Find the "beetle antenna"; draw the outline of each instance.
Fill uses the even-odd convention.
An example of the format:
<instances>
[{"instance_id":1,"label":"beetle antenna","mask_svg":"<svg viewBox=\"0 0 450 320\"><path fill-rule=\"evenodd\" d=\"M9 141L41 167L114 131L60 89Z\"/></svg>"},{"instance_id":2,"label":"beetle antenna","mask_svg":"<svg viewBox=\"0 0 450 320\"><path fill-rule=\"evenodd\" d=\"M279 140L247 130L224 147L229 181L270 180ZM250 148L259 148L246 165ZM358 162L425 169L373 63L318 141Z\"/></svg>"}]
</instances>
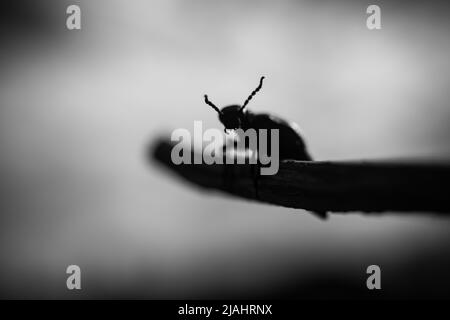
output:
<instances>
[{"instance_id":1,"label":"beetle antenna","mask_svg":"<svg viewBox=\"0 0 450 320\"><path fill-rule=\"evenodd\" d=\"M265 77L263 75L260 79L259 85L258 86L250 95L244 103L240 110L242 113L246 106L257 92L262 88L263 81Z\"/></svg>"},{"instance_id":2,"label":"beetle antenna","mask_svg":"<svg viewBox=\"0 0 450 320\"><path fill-rule=\"evenodd\" d=\"M222 113L218 107L214 105L211 101L209 101L208 97L205 93L204 97L206 105L207 103L210 106L220 114Z\"/></svg>"}]
</instances>

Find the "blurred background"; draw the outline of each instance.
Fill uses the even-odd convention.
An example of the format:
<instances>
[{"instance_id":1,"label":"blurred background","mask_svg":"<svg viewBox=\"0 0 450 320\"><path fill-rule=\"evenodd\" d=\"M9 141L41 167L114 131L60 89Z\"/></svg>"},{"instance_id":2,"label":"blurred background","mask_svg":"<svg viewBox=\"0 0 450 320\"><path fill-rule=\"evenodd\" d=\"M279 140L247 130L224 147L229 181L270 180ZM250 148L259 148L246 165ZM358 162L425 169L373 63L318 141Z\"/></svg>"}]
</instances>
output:
<instances>
[{"instance_id":1,"label":"blurred background","mask_svg":"<svg viewBox=\"0 0 450 320\"><path fill-rule=\"evenodd\" d=\"M326 221L321 221L307 212L248 202L213 192L207 193L177 180L146 157L152 139L179 127L193 130L193 120L203 120L205 128L221 127L214 112L201 100L205 92L216 105L241 104L264 74L267 79L261 92L251 101L250 110L274 113L301 125L312 154L319 160L413 158L418 159L450 159L450 118L449 6L443 1L229 1L133 0L59 1L6 0L0 3L0 298L329 298L368 298L450 297L449 220L421 214L387 214L370 218L356 213L334 214ZM373 263L382 267L381 292L366 290L366 268ZM73 263L82 269L82 291L66 290L66 268ZM66 7L73 3L80 6L82 30L66 30ZM366 9L371 4L380 5L382 30L368 30Z\"/></svg>"}]
</instances>

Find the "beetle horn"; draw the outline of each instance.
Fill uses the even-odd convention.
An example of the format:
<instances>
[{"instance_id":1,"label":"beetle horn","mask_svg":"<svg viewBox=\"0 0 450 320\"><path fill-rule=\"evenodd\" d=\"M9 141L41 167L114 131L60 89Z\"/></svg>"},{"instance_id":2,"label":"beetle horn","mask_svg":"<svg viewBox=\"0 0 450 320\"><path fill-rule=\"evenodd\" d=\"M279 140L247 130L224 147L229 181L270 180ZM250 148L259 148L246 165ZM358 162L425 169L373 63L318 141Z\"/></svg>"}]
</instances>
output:
<instances>
[{"instance_id":1,"label":"beetle horn","mask_svg":"<svg viewBox=\"0 0 450 320\"><path fill-rule=\"evenodd\" d=\"M207 103L210 106L220 114L222 114L222 113L218 107L214 105L211 101L209 101L208 97L205 93L204 97L206 105Z\"/></svg>"},{"instance_id":2,"label":"beetle horn","mask_svg":"<svg viewBox=\"0 0 450 320\"><path fill-rule=\"evenodd\" d=\"M257 92L262 88L263 81L265 77L263 75L260 79L260 81L258 87L253 91L252 92L244 103L240 110L240 112L244 112L243 111L246 106Z\"/></svg>"}]
</instances>

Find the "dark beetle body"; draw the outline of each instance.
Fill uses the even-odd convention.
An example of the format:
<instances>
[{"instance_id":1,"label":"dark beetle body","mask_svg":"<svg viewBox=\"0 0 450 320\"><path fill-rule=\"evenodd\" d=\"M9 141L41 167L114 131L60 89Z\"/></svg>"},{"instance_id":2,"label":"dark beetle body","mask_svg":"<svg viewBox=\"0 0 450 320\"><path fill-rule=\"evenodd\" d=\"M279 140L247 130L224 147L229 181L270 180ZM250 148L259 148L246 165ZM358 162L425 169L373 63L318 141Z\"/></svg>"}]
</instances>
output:
<instances>
[{"instance_id":1,"label":"dark beetle body","mask_svg":"<svg viewBox=\"0 0 450 320\"><path fill-rule=\"evenodd\" d=\"M244 130L251 129L259 130L260 129L279 129L279 156L280 160L290 159L294 160L311 161L312 159L308 152L300 131L298 127L295 123L290 123L282 119L272 115L263 113L255 113L248 111L241 112L240 110L242 107L238 105L231 105L221 109L222 114L219 115L220 121L224 124L226 129L236 129L240 128ZM239 119L236 123L235 119Z\"/></svg>"},{"instance_id":2,"label":"dark beetle body","mask_svg":"<svg viewBox=\"0 0 450 320\"><path fill-rule=\"evenodd\" d=\"M264 77L261 77L258 87L252 92L242 106L236 105L231 105L220 109L209 100L207 95L204 96L206 103L218 112L220 122L225 126L225 133L227 130L244 129L242 130L254 129L257 131L260 129L266 129L269 131L272 129L279 129L279 160L289 160L312 161L312 158L308 152L300 131L298 127L295 123L290 123L282 119L269 114L248 112L245 108L254 95L261 89ZM254 176L254 185L256 194L256 198L259 198L258 187L258 182L259 172ZM312 212L324 220L327 216L327 212ZM269 143L270 139L268 139L268 151L271 155L271 147ZM259 150L259 141L257 147ZM226 177L226 170L224 172Z\"/></svg>"}]
</instances>

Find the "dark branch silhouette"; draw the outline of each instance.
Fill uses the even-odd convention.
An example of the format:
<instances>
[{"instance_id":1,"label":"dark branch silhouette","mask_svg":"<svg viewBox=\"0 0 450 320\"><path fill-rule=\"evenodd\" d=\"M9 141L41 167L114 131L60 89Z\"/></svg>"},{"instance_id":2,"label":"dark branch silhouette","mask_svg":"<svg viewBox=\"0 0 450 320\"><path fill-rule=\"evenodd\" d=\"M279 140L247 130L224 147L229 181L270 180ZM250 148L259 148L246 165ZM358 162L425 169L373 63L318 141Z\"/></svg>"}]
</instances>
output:
<instances>
[{"instance_id":1,"label":"dark branch silhouette","mask_svg":"<svg viewBox=\"0 0 450 320\"><path fill-rule=\"evenodd\" d=\"M261 176L258 180L258 199L255 195L251 166L246 164L223 165L189 164L174 165L171 160L171 152L173 145L170 141L158 140L152 148L151 156L163 165L189 182L208 189L217 189L236 196L286 207L307 209L313 211L343 212L356 211L370 213L389 211L418 212L433 212L446 216L450 211L449 185L450 181L450 164L416 163L393 161L334 161L330 162L281 160L278 174L271 176ZM234 179L231 186L224 183L223 174L225 166L233 172Z\"/></svg>"}]
</instances>

